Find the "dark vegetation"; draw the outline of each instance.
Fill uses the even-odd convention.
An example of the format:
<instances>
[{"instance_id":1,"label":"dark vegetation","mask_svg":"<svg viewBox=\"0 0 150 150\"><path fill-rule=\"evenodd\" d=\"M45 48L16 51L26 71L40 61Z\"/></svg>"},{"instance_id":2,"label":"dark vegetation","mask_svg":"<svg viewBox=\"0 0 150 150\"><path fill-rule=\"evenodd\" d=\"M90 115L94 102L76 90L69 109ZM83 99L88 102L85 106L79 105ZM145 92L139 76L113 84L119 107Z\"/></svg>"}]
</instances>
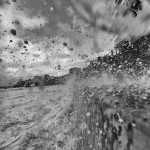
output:
<instances>
[{"instance_id":1,"label":"dark vegetation","mask_svg":"<svg viewBox=\"0 0 150 150\"><path fill-rule=\"evenodd\" d=\"M141 76L146 74L150 66L150 61L149 63L150 57L150 53L149 49L150 41L150 35L147 35L137 39L132 38L131 41L127 40L124 40L119 43L115 46L114 50L112 50L110 54L102 57L100 56L95 60L90 62L90 65L87 67L83 69L83 70L86 75L92 73L92 71L97 71L101 72L105 70L108 74L112 74L117 76L119 73L123 72L133 77Z\"/></svg>"},{"instance_id":2,"label":"dark vegetation","mask_svg":"<svg viewBox=\"0 0 150 150\"><path fill-rule=\"evenodd\" d=\"M99 73L98 74L104 71L108 74L113 75L117 78L121 78L123 72L134 78L142 76L147 74L147 70L149 70L150 64L149 59L150 61L150 47L149 49L150 41L150 34L137 39L132 38L131 41L127 40L124 40L120 42L115 46L114 50L112 50L110 54L104 56L100 56L95 60L90 61L90 65L87 67L83 69L82 74L80 68L72 68L69 70L69 74L63 76L57 77L47 75L41 76L35 76L33 79L23 80L20 79L15 85L7 87L0 87L3 88L8 88L13 87L15 88L20 87L24 87L39 86L41 82L42 81L43 81L45 86L54 85L64 84L74 72L80 72L82 77L87 77L92 74L95 75L93 72L97 71Z\"/></svg>"},{"instance_id":3,"label":"dark vegetation","mask_svg":"<svg viewBox=\"0 0 150 150\"><path fill-rule=\"evenodd\" d=\"M74 67L76 68L72 68L69 70L69 74L67 74L63 76L56 77L52 76L50 76L47 74L43 76L35 76L33 79L23 80L20 79L17 83L13 85L13 88L22 87L26 87L37 86L41 86L39 85L44 84L46 86L59 85L63 84L61 85L65 84L65 82L69 79L71 75L76 74L77 74L82 71L80 70L82 69L78 68Z\"/></svg>"}]
</instances>

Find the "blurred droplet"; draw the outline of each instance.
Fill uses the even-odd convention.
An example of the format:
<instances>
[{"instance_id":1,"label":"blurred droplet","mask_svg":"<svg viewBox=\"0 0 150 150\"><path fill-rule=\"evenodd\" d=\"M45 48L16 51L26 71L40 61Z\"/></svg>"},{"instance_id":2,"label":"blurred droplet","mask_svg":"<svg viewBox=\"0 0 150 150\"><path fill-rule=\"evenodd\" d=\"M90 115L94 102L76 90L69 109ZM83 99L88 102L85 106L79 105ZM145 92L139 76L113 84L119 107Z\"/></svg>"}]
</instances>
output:
<instances>
[{"instance_id":1,"label":"blurred droplet","mask_svg":"<svg viewBox=\"0 0 150 150\"><path fill-rule=\"evenodd\" d=\"M24 41L25 44L28 44L28 41Z\"/></svg>"},{"instance_id":2,"label":"blurred droplet","mask_svg":"<svg viewBox=\"0 0 150 150\"><path fill-rule=\"evenodd\" d=\"M67 43L65 42L62 44L65 46L67 46Z\"/></svg>"},{"instance_id":3,"label":"blurred droplet","mask_svg":"<svg viewBox=\"0 0 150 150\"><path fill-rule=\"evenodd\" d=\"M11 29L10 31L15 37L16 35L17 34L15 29Z\"/></svg>"},{"instance_id":4,"label":"blurred droplet","mask_svg":"<svg viewBox=\"0 0 150 150\"><path fill-rule=\"evenodd\" d=\"M50 11L53 11L54 10L53 7L50 7Z\"/></svg>"}]
</instances>

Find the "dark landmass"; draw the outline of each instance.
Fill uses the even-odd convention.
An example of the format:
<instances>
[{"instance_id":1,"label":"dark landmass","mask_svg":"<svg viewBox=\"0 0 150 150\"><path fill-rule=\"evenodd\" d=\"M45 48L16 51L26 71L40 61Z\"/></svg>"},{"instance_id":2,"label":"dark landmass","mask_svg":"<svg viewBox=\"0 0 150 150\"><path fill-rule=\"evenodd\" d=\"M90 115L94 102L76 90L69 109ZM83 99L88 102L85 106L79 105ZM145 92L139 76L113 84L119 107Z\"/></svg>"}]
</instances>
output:
<instances>
[{"instance_id":1,"label":"dark landmass","mask_svg":"<svg viewBox=\"0 0 150 150\"><path fill-rule=\"evenodd\" d=\"M133 41L124 40L120 42L115 46L114 50L112 50L110 54L107 55L102 57L100 56L95 60L91 61L89 66L83 69L83 73L85 74L85 77L90 75L91 74L95 71L96 71L100 72L105 71L109 74L117 76L124 72L125 73L133 77L139 77L143 75L147 74L147 70L149 69L150 65L150 35L147 35L135 40L133 37Z\"/></svg>"},{"instance_id":2,"label":"dark landmass","mask_svg":"<svg viewBox=\"0 0 150 150\"><path fill-rule=\"evenodd\" d=\"M87 77L93 75L91 74L95 75L96 70L98 74L104 71L108 74L113 75L118 78L119 76L121 79L122 73L125 73L135 78L143 75L146 74L148 69L149 69L150 63L150 53L149 49L150 41L150 35L146 35L138 39L132 38L131 41L125 40L119 42L111 52L111 53L104 56L100 56L95 60L90 61L90 65L88 67L84 68L82 72L80 68L72 68L69 70L69 74L63 76L57 77L47 75L41 76L36 76L32 79L25 80L21 80L21 79L15 84L13 86L1 87L0 88L5 88L3 89L14 87L12 88L23 87L39 86L41 83L41 81L44 82L44 85L49 86L63 84L67 81L70 76L76 72L80 72L82 77Z\"/></svg>"},{"instance_id":3,"label":"dark landmass","mask_svg":"<svg viewBox=\"0 0 150 150\"><path fill-rule=\"evenodd\" d=\"M17 83L12 86L13 88L24 87L39 86L42 84L45 86L60 85L66 84L65 83L73 74L77 74L81 72L81 69L76 67L74 68L69 69L69 74L67 74L63 76L56 77L52 76L50 76L47 74L43 76L35 76L33 79L23 80L20 79Z\"/></svg>"},{"instance_id":4,"label":"dark landmass","mask_svg":"<svg viewBox=\"0 0 150 150\"><path fill-rule=\"evenodd\" d=\"M14 86L0 86L0 89L4 89L11 88Z\"/></svg>"}]
</instances>

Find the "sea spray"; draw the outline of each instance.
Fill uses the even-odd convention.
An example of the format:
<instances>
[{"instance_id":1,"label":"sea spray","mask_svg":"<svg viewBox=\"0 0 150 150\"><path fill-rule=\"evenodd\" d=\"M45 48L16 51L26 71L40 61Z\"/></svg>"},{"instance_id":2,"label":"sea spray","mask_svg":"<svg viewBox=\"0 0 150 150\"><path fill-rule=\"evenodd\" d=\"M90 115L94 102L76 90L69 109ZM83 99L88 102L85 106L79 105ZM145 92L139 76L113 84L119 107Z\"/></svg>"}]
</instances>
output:
<instances>
[{"instance_id":1,"label":"sea spray","mask_svg":"<svg viewBox=\"0 0 150 150\"><path fill-rule=\"evenodd\" d=\"M89 24L89 26L93 28L95 31L95 41L98 50L100 51L104 49L101 49L101 35L105 32L113 38L115 36L120 39L129 39L132 37L139 37L148 34L150 30L149 24L150 6L150 2L147 0L140 1L138 0L130 0L132 1L125 0L121 0L120 2L113 0L92 0L94 1L86 0L69 0L71 4L74 9L85 22ZM113 46L114 45L114 41L113 41L109 43ZM134 16L134 13L136 13L136 16ZM109 39L107 38L106 42Z\"/></svg>"}]
</instances>

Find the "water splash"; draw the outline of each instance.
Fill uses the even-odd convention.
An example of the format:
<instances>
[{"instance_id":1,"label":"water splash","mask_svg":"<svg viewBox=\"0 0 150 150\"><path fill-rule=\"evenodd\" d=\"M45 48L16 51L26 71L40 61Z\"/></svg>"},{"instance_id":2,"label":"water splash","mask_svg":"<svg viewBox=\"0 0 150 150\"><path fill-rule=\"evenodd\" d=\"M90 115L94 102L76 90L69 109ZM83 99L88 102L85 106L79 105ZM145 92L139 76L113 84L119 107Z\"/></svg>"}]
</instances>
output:
<instances>
[{"instance_id":1,"label":"water splash","mask_svg":"<svg viewBox=\"0 0 150 150\"><path fill-rule=\"evenodd\" d=\"M70 0L71 3L73 7L76 11L90 26L94 27L94 28L98 33L102 31L116 35L120 37L121 39L128 38L131 36L135 36L137 37L145 35L150 32L150 28L149 24L150 20L149 18L150 14L150 5L149 1L145 0L141 1L141 2L137 0L130 1L126 0L122 1L106 0L92 0L94 1L86 0ZM132 14L135 13L138 15L136 17Z\"/></svg>"}]
</instances>

